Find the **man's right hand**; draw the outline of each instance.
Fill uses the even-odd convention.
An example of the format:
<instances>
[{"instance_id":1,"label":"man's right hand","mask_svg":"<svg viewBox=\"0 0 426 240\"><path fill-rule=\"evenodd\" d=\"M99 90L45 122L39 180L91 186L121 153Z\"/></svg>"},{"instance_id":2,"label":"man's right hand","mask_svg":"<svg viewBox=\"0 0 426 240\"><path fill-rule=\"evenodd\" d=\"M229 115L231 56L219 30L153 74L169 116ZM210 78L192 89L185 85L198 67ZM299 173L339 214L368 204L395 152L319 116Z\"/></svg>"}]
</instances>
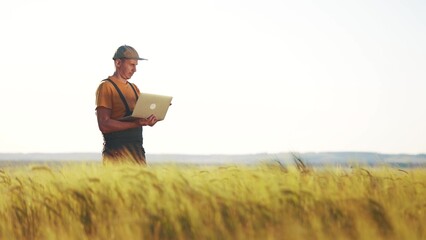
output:
<instances>
[{"instance_id":1,"label":"man's right hand","mask_svg":"<svg viewBox=\"0 0 426 240\"><path fill-rule=\"evenodd\" d=\"M155 125L158 121L156 117L153 115L152 115L145 119L146 118L143 118L135 120L139 125L144 126L151 126L151 127Z\"/></svg>"}]
</instances>

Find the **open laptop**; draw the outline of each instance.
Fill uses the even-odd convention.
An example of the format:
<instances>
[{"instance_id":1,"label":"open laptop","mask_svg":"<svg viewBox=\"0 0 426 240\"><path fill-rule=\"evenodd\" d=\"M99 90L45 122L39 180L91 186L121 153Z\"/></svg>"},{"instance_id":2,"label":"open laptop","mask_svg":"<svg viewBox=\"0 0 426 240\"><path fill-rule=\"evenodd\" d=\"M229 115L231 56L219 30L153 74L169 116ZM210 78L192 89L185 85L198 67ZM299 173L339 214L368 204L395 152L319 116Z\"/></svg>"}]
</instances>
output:
<instances>
[{"instance_id":1,"label":"open laptop","mask_svg":"<svg viewBox=\"0 0 426 240\"><path fill-rule=\"evenodd\" d=\"M161 95L145 93L140 93L139 97L134 108L132 115L121 118L120 121L132 121L138 118L147 118L151 115L155 115L156 118L160 121L164 119L171 103L173 97Z\"/></svg>"}]
</instances>

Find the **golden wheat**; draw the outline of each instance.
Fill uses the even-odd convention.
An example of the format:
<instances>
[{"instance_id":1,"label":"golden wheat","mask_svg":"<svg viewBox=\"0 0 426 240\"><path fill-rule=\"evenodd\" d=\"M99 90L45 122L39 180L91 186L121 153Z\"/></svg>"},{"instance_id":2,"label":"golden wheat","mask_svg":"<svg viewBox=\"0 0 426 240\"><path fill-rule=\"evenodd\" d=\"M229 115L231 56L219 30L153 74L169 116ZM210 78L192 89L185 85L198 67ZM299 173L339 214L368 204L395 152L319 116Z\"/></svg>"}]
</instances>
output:
<instances>
[{"instance_id":1,"label":"golden wheat","mask_svg":"<svg viewBox=\"0 0 426 240\"><path fill-rule=\"evenodd\" d=\"M350 169L336 168L312 169L274 165L244 166L214 166L206 167L165 165L148 167L129 165L104 166L99 164L72 164L59 167L33 166L0 169L0 239L234 239L426 239L426 231L423 226L426 221L426 171L422 169L401 170L393 168L359 168Z\"/></svg>"}]
</instances>

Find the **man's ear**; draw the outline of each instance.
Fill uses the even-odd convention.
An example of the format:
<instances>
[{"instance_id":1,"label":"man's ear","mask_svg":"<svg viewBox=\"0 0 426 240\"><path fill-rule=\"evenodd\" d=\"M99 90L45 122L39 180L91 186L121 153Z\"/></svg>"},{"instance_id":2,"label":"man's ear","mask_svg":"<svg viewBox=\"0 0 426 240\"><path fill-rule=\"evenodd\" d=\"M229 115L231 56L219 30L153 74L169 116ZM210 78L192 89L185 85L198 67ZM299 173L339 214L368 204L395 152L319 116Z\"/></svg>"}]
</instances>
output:
<instances>
[{"instance_id":1,"label":"man's ear","mask_svg":"<svg viewBox=\"0 0 426 240\"><path fill-rule=\"evenodd\" d=\"M120 59L115 59L114 62L116 68L119 68L121 65L122 60Z\"/></svg>"}]
</instances>

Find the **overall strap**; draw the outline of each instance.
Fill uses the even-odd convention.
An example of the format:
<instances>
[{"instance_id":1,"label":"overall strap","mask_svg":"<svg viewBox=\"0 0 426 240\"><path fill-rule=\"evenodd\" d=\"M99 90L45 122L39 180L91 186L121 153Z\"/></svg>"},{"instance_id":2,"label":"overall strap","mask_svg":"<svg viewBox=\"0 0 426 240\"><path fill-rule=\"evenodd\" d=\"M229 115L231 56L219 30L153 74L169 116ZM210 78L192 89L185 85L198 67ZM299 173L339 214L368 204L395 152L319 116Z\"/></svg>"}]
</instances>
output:
<instances>
[{"instance_id":1,"label":"overall strap","mask_svg":"<svg viewBox=\"0 0 426 240\"><path fill-rule=\"evenodd\" d=\"M124 116L128 116L132 114L132 111L131 111L127 102L123 94L116 84L110 79L106 79L102 81L107 81L111 83L115 88L116 90L119 94L122 101L125 106L126 111L126 115ZM138 98L138 97L137 93L135 89L131 83L129 83L133 90L135 94L136 98L137 100Z\"/></svg>"},{"instance_id":2,"label":"overall strap","mask_svg":"<svg viewBox=\"0 0 426 240\"><path fill-rule=\"evenodd\" d=\"M138 99L138 95L133 84L131 83L129 83L136 97L136 102Z\"/></svg>"}]
</instances>

